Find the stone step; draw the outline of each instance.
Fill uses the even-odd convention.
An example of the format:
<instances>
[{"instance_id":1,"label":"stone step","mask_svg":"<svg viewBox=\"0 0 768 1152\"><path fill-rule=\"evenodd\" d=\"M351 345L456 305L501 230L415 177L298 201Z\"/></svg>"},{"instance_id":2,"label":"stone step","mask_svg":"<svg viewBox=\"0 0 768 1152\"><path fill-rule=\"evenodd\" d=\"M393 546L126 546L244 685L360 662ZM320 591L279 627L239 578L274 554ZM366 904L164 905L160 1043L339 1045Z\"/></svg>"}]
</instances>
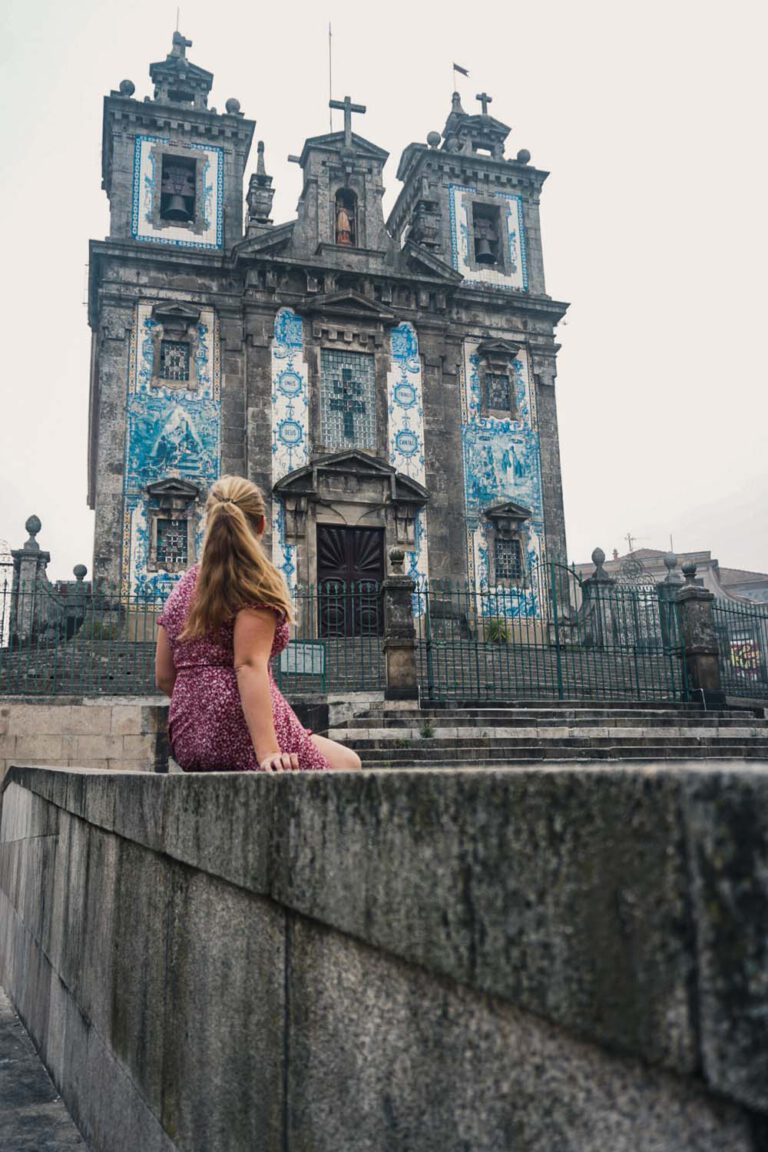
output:
<instances>
[{"instance_id":1,"label":"stone step","mask_svg":"<svg viewBox=\"0 0 768 1152\"><path fill-rule=\"evenodd\" d=\"M696 714L654 716L641 713L609 716L590 714L579 716L564 714L517 715L512 713L487 716L483 715L471 716L464 714L430 715L407 713L394 716L354 716L337 727L336 731L361 731L365 729L398 733L411 730L418 731L427 724L437 732L463 728L469 730L481 729L498 732L534 728L571 728L580 730L596 727L615 729L651 727L665 730L684 729L720 729L750 727L757 731L768 731L768 720L747 714L724 716Z\"/></svg>"},{"instance_id":2,"label":"stone step","mask_svg":"<svg viewBox=\"0 0 768 1152\"><path fill-rule=\"evenodd\" d=\"M601 725L578 727L561 726L487 727L479 726L434 727L429 735L425 735L422 727L380 728L335 728L328 731L329 738L357 747L397 745L406 739L416 745L427 743L460 744L480 743L487 745L526 741L565 740L595 741L605 739L634 742L649 739L669 741L682 739L694 741L728 739L763 739L768 746L768 728L749 725L716 727L698 726L665 728L661 734L657 726L608 727Z\"/></svg>"},{"instance_id":3,"label":"stone step","mask_svg":"<svg viewBox=\"0 0 768 1152\"><path fill-rule=\"evenodd\" d=\"M580 746L569 748L541 748L537 746L522 747L504 753L452 758L437 756L421 759L405 758L406 753L400 758L377 759L363 755L363 769L416 769L443 768L457 769L490 767L501 768L510 765L539 765L543 762L554 763L561 761L590 763L601 761L613 763L671 761L755 761L768 765L768 750L764 747L727 746L703 748L675 748L664 744L629 751L610 747L591 749Z\"/></svg>"},{"instance_id":4,"label":"stone step","mask_svg":"<svg viewBox=\"0 0 768 1152\"><path fill-rule=\"evenodd\" d=\"M606 749L613 749L617 754L630 755L634 752L651 749L667 750L685 751L690 757L702 757L710 750L730 749L732 755L740 755L748 750L768 761L768 741L747 738L722 740L660 740L656 737L650 736L641 740L620 740L608 738L585 741L553 739L504 744L497 742L473 742L437 743L425 740L418 745L382 745L360 741L349 745L359 752L363 760L374 761L409 759L413 761L434 760L450 760L515 757L525 749L534 757L560 751L574 750L587 757Z\"/></svg>"}]
</instances>

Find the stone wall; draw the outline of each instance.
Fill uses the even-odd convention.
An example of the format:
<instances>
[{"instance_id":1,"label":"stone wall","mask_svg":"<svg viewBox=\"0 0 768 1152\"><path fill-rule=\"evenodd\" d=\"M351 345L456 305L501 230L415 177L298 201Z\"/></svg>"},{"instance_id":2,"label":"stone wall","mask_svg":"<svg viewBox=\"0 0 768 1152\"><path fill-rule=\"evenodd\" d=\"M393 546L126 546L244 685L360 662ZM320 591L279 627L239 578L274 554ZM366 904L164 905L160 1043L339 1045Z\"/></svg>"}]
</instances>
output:
<instances>
[{"instance_id":1,"label":"stone wall","mask_svg":"<svg viewBox=\"0 0 768 1152\"><path fill-rule=\"evenodd\" d=\"M68 767L73 766L95 770L122 770L148 772L166 772L168 763L167 728L167 705L152 697L0 697L0 783L11 763Z\"/></svg>"},{"instance_id":2,"label":"stone wall","mask_svg":"<svg viewBox=\"0 0 768 1152\"><path fill-rule=\"evenodd\" d=\"M0 975L86 1138L95 1152L211 1152L379 1152L383 1149L425 1152L652 1152L758 1152L768 1147L767 945L768 772L732 764L710 770L695 765L459 772L177 776L101 774L13 767L5 782L0 829Z\"/></svg>"}]
</instances>

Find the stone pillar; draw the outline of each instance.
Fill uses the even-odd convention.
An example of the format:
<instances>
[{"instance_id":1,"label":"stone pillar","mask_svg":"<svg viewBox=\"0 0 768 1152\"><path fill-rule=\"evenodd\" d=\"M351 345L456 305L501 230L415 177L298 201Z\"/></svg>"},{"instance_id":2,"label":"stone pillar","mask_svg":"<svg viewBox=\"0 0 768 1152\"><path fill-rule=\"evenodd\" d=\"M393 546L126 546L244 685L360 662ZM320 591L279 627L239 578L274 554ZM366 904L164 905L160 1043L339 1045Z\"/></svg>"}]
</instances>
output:
<instances>
[{"instance_id":1,"label":"stone pillar","mask_svg":"<svg viewBox=\"0 0 768 1152\"><path fill-rule=\"evenodd\" d=\"M386 671L385 699L418 700L418 681L415 644L416 638L413 610L413 595L416 586L414 581L404 574L404 552L398 548L392 548L389 553L390 571L382 586L384 629L384 651Z\"/></svg>"},{"instance_id":2,"label":"stone pillar","mask_svg":"<svg viewBox=\"0 0 768 1152\"><path fill-rule=\"evenodd\" d=\"M13 568L13 583L11 597L11 611L10 634L13 641L22 642L33 637L42 621L43 606L40 599L40 586L47 582L46 569L51 554L41 550L35 538L41 529L41 521L35 514L26 520L25 527L30 536L21 549L12 550Z\"/></svg>"},{"instance_id":3,"label":"stone pillar","mask_svg":"<svg viewBox=\"0 0 768 1152\"><path fill-rule=\"evenodd\" d=\"M596 548L593 552L591 558L596 567L592 576L585 578L582 584L582 624L581 631L585 645L600 649L613 637L613 614L609 593L616 583L604 570L605 554L602 549Z\"/></svg>"},{"instance_id":4,"label":"stone pillar","mask_svg":"<svg viewBox=\"0 0 768 1152\"><path fill-rule=\"evenodd\" d=\"M676 570L678 559L674 553L670 552L664 558L664 564L667 570L667 574L664 580L656 585L656 592L658 597L661 632L663 646L667 649L677 646L680 642L675 617L677 596L681 588L682 582L680 575Z\"/></svg>"},{"instance_id":5,"label":"stone pillar","mask_svg":"<svg viewBox=\"0 0 768 1152\"><path fill-rule=\"evenodd\" d=\"M696 582L696 563L688 562L681 567L686 581L676 596L682 641L682 655L686 663L688 686L694 698L705 704L720 705L725 702L725 695L722 689L719 656L719 646L714 621L713 607L714 595Z\"/></svg>"}]
</instances>

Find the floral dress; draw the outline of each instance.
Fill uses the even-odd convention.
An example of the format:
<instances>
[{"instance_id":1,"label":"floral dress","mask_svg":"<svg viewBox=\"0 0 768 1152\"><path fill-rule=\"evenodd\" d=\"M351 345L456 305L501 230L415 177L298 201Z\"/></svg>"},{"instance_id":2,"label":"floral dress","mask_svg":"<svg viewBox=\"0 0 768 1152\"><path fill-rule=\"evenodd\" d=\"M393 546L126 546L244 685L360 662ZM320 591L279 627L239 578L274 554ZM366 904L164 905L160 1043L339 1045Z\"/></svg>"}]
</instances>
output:
<instances>
[{"instance_id":1,"label":"floral dress","mask_svg":"<svg viewBox=\"0 0 768 1152\"><path fill-rule=\"evenodd\" d=\"M242 707L234 667L234 619L215 632L194 640L180 641L179 637L189 613L197 580L198 566L194 566L182 578L170 596L159 621L167 632L177 673L170 704L169 729L174 758L184 771L260 771ZM322 770L330 768L329 762L311 741L309 730L305 729L274 683L271 660L288 645L289 626L281 616L278 621L270 657L269 676L274 726L280 752L297 754L301 770Z\"/></svg>"}]
</instances>

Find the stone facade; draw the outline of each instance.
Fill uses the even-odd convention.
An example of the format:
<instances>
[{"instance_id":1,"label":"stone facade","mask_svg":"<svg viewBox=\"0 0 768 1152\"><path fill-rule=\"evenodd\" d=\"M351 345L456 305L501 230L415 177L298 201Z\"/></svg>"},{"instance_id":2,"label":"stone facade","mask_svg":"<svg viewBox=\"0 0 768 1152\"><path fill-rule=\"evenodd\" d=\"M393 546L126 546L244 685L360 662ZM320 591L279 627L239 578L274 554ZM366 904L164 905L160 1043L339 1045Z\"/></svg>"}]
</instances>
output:
<instances>
[{"instance_id":1,"label":"stone facade","mask_svg":"<svg viewBox=\"0 0 768 1152\"><path fill-rule=\"evenodd\" d=\"M308 139L298 158L304 184L295 219L277 226L271 221L272 183L261 144L243 205L243 183L254 127L231 98L222 114L206 105L213 77L186 59L187 41L177 33L168 59L151 67L155 98L138 101L128 80L104 100L103 174L110 205L110 235L91 245L90 322L93 332L90 432L89 502L96 511L94 580L113 591L155 594L167 589L200 550L202 508L209 485L222 472L245 474L263 488L270 504L268 540L290 586L318 582L330 573L322 548L344 550L342 579L362 578L361 541L384 557L391 547L403 548L410 578L448 577L487 586L521 584L531 564L566 559L555 396L555 327L566 309L545 291L538 209L545 173L532 167L527 151L505 157L508 128L486 112L467 115L456 95L444 130L406 148L397 173L403 187L386 223L382 207L385 151L352 131L352 116L365 110L344 100L344 130Z\"/></svg>"}]
</instances>

